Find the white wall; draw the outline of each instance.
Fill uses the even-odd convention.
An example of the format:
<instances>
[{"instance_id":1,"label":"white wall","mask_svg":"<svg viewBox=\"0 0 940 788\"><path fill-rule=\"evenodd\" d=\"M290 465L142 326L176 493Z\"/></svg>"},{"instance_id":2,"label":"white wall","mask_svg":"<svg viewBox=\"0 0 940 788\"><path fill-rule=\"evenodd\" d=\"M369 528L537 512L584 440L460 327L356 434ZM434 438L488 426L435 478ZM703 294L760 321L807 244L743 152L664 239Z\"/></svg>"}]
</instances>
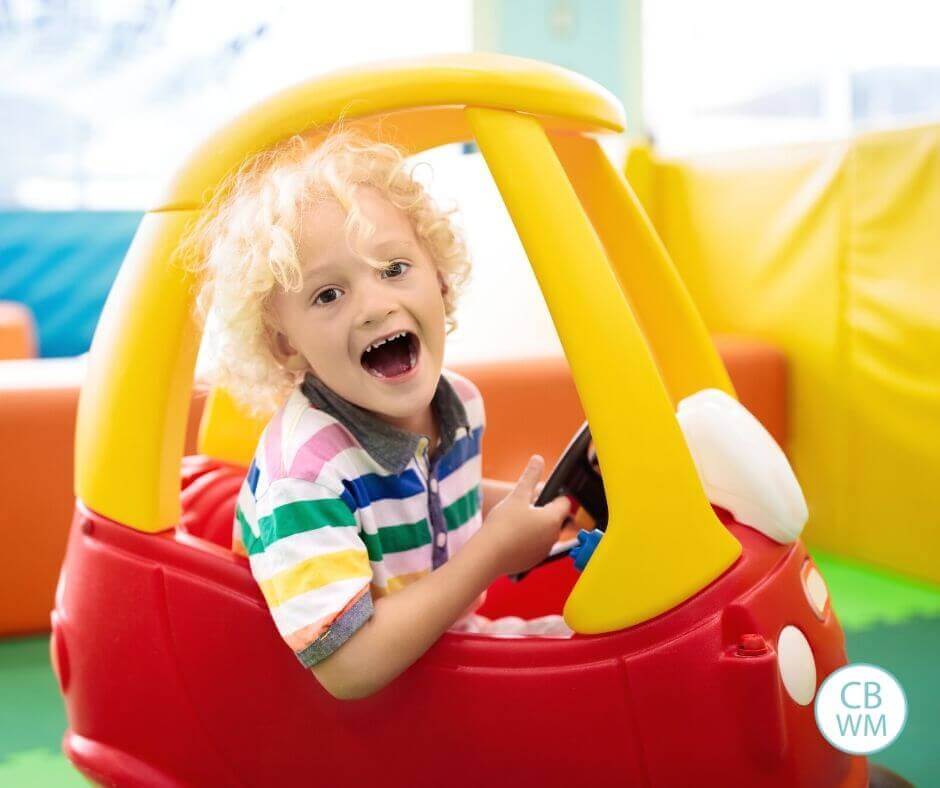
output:
<instances>
[{"instance_id":1,"label":"white wall","mask_svg":"<svg viewBox=\"0 0 940 788\"><path fill-rule=\"evenodd\" d=\"M448 339L445 361L449 364L464 361L503 359L562 354L562 350L545 304L523 249L496 187L480 154L458 155L448 150L420 157L433 163L433 181L429 184L432 194L444 205L456 203L460 208L459 220L467 239L473 265L471 280L460 301L457 314L458 328Z\"/></svg>"}]
</instances>

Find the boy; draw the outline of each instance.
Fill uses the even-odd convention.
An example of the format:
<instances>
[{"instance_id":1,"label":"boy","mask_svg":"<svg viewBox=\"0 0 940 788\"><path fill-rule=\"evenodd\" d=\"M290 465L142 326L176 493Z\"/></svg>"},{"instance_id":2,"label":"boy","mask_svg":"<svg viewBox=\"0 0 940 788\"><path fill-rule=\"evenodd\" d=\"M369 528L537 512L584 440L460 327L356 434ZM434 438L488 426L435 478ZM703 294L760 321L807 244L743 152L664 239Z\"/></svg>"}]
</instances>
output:
<instances>
[{"instance_id":1,"label":"boy","mask_svg":"<svg viewBox=\"0 0 940 788\"><path fill-rule=\"evenodd\" d=\"M528 568L547 554L569 509L564 497L538 509L532 506L543 462L534 456L514 489L505 483L480 481L480 440L484 425L482 398L471 382L442 369L446 329L469 266L464 246L449 223L407 171L398 150L341 132L311 151L301 139L250 164L237 178L226 200L196 235L207 252L202 308L213 299L218 381L255 410L288 395L264 432L237 503L235 545L246 552L281 636L329 692L338 698L360 698L379 690L409 666L469 609L497 576Z\"/></svg>"}]
</instances>

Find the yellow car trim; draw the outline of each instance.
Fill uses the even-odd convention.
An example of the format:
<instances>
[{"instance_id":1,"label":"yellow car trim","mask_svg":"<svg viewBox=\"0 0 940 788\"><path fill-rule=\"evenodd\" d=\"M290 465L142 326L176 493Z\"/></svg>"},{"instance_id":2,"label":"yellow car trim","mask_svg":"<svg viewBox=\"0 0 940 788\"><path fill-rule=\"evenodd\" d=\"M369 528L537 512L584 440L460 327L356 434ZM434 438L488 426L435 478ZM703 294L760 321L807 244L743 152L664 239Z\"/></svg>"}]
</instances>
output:
<instances>
[{"instance_id":1,"label":"yellow car trim","mask_svg":"<svg viewBox=\"0 0 940 788\"><path fill-rule=\"evenodd\" d=\"M485 108L467 110L475 136L511 216L537 278L570 365L574 381L591 428L607 494L609 513L607 532L570 595L564 610L565 621L578 633L612 632L654 617L692 596L725 571L741 553L741 546L716 517L706 499L674 414L674 409L640 329L608 261L602 245L542 127L534 118ZM643 254L641 266L661 266L669 259L653 257L635 241L632 256ZM675 311L667 290L659 307L668 313Z\"/></svg>"},{"instance_id":2,"label":"yellow car trim","mask_svg":"<svg viewBox=\"0 0 940 788\"><path fill-rule=\"evenodd\" d=\"M290 87L261 102L208 138L178 173L154 211L198 207L247 156L270 147L291 136L334 124L338 119L349 122L397 113L382 121L385 126L399 126L399 140L414 151L469 138L460 110L467 105L509 109L540 116L551 126L580 131L623 131L626 122L621 103L604 88L568 70L526 59L503 55L478 53L435 57L342 70Z\"/></svg>"}]
</instances>

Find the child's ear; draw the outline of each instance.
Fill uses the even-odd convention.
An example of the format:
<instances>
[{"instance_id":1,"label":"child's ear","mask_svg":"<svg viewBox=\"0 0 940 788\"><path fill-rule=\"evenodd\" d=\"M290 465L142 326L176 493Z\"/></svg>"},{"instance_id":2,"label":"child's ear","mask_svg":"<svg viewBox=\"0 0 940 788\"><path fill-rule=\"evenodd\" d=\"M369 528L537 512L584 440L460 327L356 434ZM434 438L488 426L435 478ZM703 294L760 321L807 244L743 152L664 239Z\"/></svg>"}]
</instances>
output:
<instances>
[{"instance_id":1,"label":"child's ear","mask_svg":"<svg viewBox=\"0 0 940 788\"><path fill-rule=\"evenodd\" d=\"M285 362L286 368L292 371L297 372L308 370L308 365L305 358L298 353L296 353L287 358Z\"/></svg>"},{"instance_id":2,"label":"child's ear","mask_svg":"<svg viewBox=\"0 0 940 788\"><path fill-rule=\"evenodd\" d=\"M281 363L286 368L292 371L304 371L308 366L305 358L290 343L287 337L282 332L277 332L275 336L275 343L277 354Z\"/></svg>"},{"instance_id":3,"label":"child's ear","mask_svg":"<svg viewBox=\"0 0 940 788\"><path fill-rule=\"evenodd\" d=\"M449 288L443 276L438 270L437 275L440 287L441 294L445 295L449 292Z\"/></svg>"}]
</instances>

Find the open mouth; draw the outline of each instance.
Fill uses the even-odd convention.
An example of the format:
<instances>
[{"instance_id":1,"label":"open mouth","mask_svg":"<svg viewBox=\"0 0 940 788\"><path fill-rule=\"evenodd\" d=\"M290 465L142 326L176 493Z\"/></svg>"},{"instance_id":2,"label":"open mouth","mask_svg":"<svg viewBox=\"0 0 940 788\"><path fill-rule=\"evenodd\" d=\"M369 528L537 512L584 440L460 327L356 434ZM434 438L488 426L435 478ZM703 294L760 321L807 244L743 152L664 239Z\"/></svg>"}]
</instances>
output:
<instances>
[{"instance_id":1,"label":"open mouth","mask_svg":"<svg viewBox=\"0 0 940 788\"><path fill-rule=\"evenodd\" d=\"M370 344L362 354L360 362L364 369L375 377L382 379L394 379L407 374L416 366L419 354L420 343L416 335L407 331L402 331Z\"/></svg>"}]
</instances>

